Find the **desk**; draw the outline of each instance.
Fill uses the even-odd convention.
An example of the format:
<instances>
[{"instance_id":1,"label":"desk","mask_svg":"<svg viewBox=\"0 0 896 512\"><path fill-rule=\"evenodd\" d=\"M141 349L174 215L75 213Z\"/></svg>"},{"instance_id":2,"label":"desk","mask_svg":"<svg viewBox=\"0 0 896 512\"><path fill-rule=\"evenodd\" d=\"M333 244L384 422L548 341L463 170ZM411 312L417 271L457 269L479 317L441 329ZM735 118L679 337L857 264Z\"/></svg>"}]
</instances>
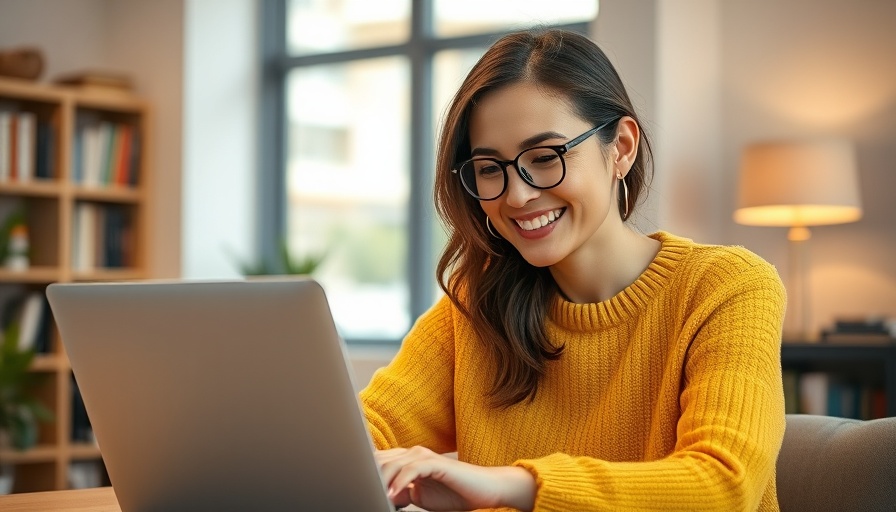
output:
<instances>
[{"instance_id":1,"label":"desk","mask_svg":"<svg viewBox=\"0 0 896 512\"><path fill-rule=\"evenodd\" d=\"M41 492L15 494L0 496L0 509L4 512L42 512L46 511L63 512L121 512L117 499L111 487L89 489Z\"/></svg>"},{"instance_id":2,"label":"desk","mask_svg":"<svg viewBox=\"0 0 896 512\"><path fill-rule=\"evenodd\" d=\"M7 512L122 512L111 486L91 489L39 492L4 495L0 495L0 511ZM425 510L412 506L402 509L409 512L425 512Z\"/></svg>"}]
</instances>

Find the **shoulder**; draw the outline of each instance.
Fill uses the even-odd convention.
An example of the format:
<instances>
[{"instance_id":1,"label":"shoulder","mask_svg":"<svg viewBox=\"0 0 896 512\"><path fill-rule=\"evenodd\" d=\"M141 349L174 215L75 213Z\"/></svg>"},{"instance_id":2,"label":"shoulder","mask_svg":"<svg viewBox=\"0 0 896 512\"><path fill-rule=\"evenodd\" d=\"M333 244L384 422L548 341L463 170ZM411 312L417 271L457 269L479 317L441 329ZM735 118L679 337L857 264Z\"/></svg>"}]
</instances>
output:
<instances>
[{"instance_id":1,"label":"shoulder","mask_svg":"<svg viewBox=\"0 0 896 512\"><path fill-rule=\"evenodd\" d=\"M462 314L447 296L442 296L426 311L417 318L401 345L418 350L429 350L440 346L439 350L450 350L454 343L458 326L457 321L463 318Z\"/></svg>"},{"instance_id":2,"label":"shoulder","mask_svg":"<svg viewBox=\"0 0 896 512\"><path fill-rule=\"evenodd\" d=\"M731 295L744 291L761 289L767 291L783 300L784 296L784 288L776 268L761 257L743 246L733 245L723 245L701 244L688 241L691 249L682 260L678 275L679 284L703 296Z\"/></svg>"}]
</instances>

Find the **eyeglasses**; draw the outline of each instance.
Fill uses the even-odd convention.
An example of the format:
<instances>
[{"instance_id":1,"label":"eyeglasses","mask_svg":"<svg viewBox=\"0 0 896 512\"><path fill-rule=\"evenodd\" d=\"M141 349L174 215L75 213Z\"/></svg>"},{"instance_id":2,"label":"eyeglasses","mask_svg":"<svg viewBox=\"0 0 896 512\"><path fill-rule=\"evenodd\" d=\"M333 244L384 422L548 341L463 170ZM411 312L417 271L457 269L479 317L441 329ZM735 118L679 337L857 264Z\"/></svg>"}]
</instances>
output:
<instances>
[{"instance_id":1,"label":"eyeglasses","mask_svg":"<svg viewBox=\"0 0 896 512\"><path fill-rule=\"evenodd\" d=\"M474 198L484 201L494 200L501 196L507 188L507 167L512 164L520 177L531 187L542 190L558 186L565 179L566 167L563 155L571 149L613 122L615 120L591 129L563 145L541 146L530 148L521 152L512 160L504 161L489 157L476 157L461 163L451 172L458 175L464 187Z\"/></svg>"}]
</instances>

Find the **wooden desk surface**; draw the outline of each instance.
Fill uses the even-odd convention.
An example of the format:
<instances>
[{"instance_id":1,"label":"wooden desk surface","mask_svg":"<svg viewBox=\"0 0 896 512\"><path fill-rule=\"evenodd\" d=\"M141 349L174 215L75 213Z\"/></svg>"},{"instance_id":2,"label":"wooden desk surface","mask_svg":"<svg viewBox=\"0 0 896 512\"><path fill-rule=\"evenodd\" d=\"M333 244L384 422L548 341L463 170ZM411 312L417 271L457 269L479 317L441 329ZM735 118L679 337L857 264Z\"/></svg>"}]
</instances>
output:
<instances>
[{"instance_id":1,"label":"wooden desk surface","mask_svg":"<svg viewBox=\"0 0 896 512\"><path fill-rule=\"evenodd\" d=\"M0 509L4 512L42 512L46 511L63 512L122 512L111 486L91 489L25 493L0 496Z\"/></svg>"},{"instance_id":2,"label":"wooden desk surface","mask_svg":"<svg viewBox=\"0 0 896 512\"><path fill-rule=\"evenodd\" d=\"M5 495L0 495L0 511L9 512L122 512L112 487L102 487L89 489L40 492ZM426 512L425 510L411 505L401 510L412 512Z\"/></svg>"}]
</instances>

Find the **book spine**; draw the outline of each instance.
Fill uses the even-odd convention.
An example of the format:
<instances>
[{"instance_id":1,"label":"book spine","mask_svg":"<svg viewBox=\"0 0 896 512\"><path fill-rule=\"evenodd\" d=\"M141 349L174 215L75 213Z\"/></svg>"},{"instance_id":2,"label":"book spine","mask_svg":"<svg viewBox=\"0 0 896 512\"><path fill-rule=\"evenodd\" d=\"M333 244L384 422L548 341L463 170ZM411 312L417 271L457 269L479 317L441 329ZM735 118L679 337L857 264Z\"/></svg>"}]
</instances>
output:
<instances>
[{"instance_id":1,"label":"book spine","mask_svg":"<svg viewBox=\"0 0 896 512\"><path fill-rule=\"evenodd\" d=\"M4 111L0 110L0 182L8 181L10 177L11 148L12 138L11 140L12 113L8 111Z\"/></svg>"},{"instance_id":2,"label":"book spine","mask_svg":"<svg viewBox=\"0 0 896 512\"><path fill-rule=\"evenodd\" d=\"M18 120L17 125L18 131L17 142L18 140L16 173L19 180L24 181L29 181L34 177L35 171L36 131L36 115L32 112L24 111L18 113Z\"/></svg>"}]
</instances>

